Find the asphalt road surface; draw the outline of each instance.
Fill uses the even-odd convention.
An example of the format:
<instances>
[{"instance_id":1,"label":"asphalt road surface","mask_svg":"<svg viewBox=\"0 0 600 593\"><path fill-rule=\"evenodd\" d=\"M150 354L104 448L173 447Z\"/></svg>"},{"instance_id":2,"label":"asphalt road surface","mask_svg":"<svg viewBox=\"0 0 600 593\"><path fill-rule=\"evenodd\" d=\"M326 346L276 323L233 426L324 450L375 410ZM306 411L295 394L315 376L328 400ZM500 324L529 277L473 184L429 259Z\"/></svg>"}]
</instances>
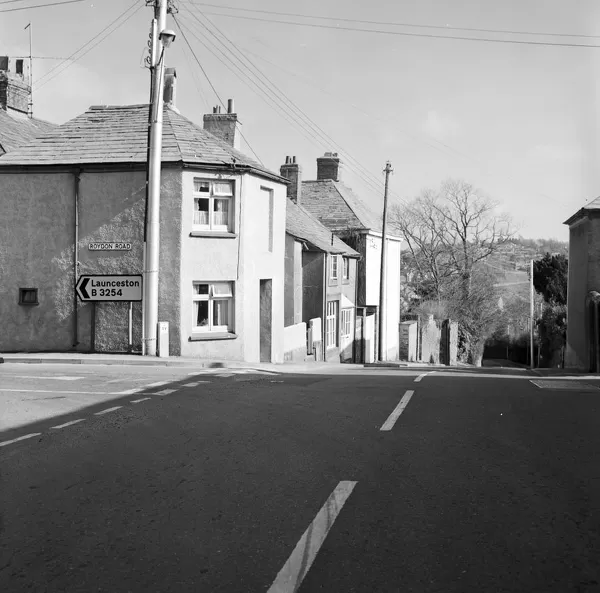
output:
<instances>
[{"instance_id":1,"label":"asphalt road surface","mask_svg":"<svg viewBox=\"0 0 600 593\"><path fill-rule=\"evenodd\" d=\"M414 593L451 592L600 592L600 446L598 381L557 381L536 385L522 375L518 378L491 374L413 373L371 369L333 374L265 374L224 370L201 372L107 367L70 370L42 365L5 365L0 372L0 389L6 421L0 436L0 592L263 592L274 593L351 592ZM17 417L8 410L25 404L32 408Z\"/></svg>"}]
</instances>

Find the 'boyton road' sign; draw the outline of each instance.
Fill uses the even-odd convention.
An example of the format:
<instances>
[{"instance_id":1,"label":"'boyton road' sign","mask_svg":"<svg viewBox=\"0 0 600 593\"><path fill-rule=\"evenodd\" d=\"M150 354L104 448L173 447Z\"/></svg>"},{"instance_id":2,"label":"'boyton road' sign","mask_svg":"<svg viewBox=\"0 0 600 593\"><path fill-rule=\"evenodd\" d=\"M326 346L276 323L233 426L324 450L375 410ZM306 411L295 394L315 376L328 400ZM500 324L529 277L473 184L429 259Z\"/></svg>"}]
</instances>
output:
<instances>
[{"instance_id":1,"label":"'boyton road' sign","mask_svg":"<svg viewBox=\"0 0 600 593\"><path fill-rule=\"evenodd\" d=\"M79 278L75 288L79 297L83 301L142 301L142 275L82 275Z\"/></svg>"}]
</instances>

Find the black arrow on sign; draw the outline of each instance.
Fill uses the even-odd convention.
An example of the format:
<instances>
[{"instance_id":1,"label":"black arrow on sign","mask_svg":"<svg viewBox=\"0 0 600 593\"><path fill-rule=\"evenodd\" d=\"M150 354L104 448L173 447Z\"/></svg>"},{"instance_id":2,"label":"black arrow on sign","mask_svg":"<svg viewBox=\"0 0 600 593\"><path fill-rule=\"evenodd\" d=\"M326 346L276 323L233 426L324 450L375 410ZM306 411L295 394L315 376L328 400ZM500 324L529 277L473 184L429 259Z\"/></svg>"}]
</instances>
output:
<instances>
[{"instance_id":1,"label":"black arrow on sign","mask_svg":"<svg viewBox=\"0 0 600 593\"><path fill-rule=\"evenodd\" d=\"M82 299L89 299L90 297L86 290L86 287L89 282L90 279L86 276L81 282L78 287L79 292Z\"/></svg>"}]
</instances>

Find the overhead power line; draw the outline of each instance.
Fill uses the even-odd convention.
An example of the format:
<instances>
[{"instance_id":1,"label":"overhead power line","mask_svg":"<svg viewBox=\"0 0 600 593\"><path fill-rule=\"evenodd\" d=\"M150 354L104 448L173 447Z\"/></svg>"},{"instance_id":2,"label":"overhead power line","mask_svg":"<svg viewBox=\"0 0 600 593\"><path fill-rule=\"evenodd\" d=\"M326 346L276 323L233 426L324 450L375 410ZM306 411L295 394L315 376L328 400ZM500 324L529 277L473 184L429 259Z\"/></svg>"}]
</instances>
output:
<instances>
[{"instance_id":1,"label":"overhead power line","mask_svg":"<svg viewBox=\"0 0 600 593\"><path fill-rule=\"evenodd\" d=\"M173 19L182 35L186 44L210 85L218 100L224 108L225 107L224 103L210 79L189 42L175 15L176 14L172 14ZM258 155L254 150L248 141L240 130L239 131L240 135L244 140L253 154L264 167L264 164Z\"/></svg>"},{"instance_id":2,"label":"overhead power line","mask_svg":"<svg viewBox=\"0 0 600 593\"><path fill-rule=\"evenodd\" d=\"M354 158L308 117L306 113L300 108L268 78L261 71L216 25L206 17L210 27L206 26L193 12L189 13L220 45L226 49L241 66L220 50L218 46L205 46L207 50L214 54L212 47L216 48L227 62L222 61L220 56L215 56L231 70L230 64L235 68L242 81L246 78L253 85L253 89L277 111L290 123L299 129L303 136L313 143L317 140L327 149L336 148L353 167L354 172L372 191L374 185L383 187L383 182L365 168L358 160ZM212 30L213 28L232 46L239 56L230 49ZM205 43L191 32L200 43ZM400 196L396 196L398 200L404 201ZM289 105L289 110L281 103Z\"/></svg>"},{"instance_id":3,"label":"overhead power line","mask_svg":"<svg viewBox=\"0 0 600 593\"><path fill-rule=\"evenodd\" d=\"M9 12L26 10L30 9L50 7L60 5L76 3L87 1L88 0L62 0L62 1L43 4L33 5L21 7L12 8L4 9L0 9L0 12Z\"/></svg>"},{"instance_id":4,"label":"overhead power line","mask_svg":"<svg viewBox=\"0 0 600 593\"><path fill-rule=\"evenodd\" d=\"M109 36L126 22L144 6L138 0L134 0L132 4L103 29L60 63L55 66L34 83L34 88L40 88L57 76L63 73L67 68L80 59ZM139 5L137 9L132 12L112 30L107 33L103 38L97 39L102 35L137 5ZM89 47L83 53L79 53L96 40L98 41ZM57 72L58 69L66 64L66 66ZM49 76L54 72L54 76ZM45 82L40 82L45 79Z\"/></svg>"},{"instance_id":5,"label":"overhead power line","mask_svg":"<svg viewBox=\"0 0 600 593\"><path fill-rule=\"evenodd\" d=\"M401 31L394 31L345 26L338 26L315 23L255 17L233 14L211 12L206 14L247 20L316 28L340 31L348 31L391 36L398 36L422 38L455 40L477 42L542 46L567 47L592 48L600 48L600 45L592 44L581 44L562 42L550 42L527 40L517 40L501 39L478 37L470 37L454 35L441 35L430 33L420 33Z\"/></svg>"},{"instance_id":6,"label":"overhead power line","mask_svg":"<svg viewBox=\"0 0 600 593\"><path fill-rule=\"evenodd\" d=\"M296 13L289 13L256 9L251 9L192 1L192 4L221 9L233 10L243 12L270 14L281 16L295 17L342 22L376 25L430 29L462 31L478 32L502 34L523 35L567 37L576 38L600 38L598 35L575 34L509 30L505 29L491 29L453 26L445 25L433 25L409 23L378 21L311 15Z\"/></svg>"}]
</instances>

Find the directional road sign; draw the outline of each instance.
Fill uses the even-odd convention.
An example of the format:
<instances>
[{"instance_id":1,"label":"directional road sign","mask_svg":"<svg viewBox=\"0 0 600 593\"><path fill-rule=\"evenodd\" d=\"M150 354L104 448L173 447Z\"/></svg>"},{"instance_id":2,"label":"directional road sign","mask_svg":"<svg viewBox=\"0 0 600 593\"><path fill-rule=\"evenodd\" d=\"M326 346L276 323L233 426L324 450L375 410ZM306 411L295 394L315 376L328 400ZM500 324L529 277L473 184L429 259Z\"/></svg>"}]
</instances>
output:
<instances>
[{"instance_id":1,"label":"directional road sign","mask_svg":"<svg viewBox=\"0 0 600 593\"><path fill-rule=\"evenodd\" d=\"M142 275L81 275L78 280L75 288L79 297L83 301L142 301Z\"/></svg>"}]
</instances>

